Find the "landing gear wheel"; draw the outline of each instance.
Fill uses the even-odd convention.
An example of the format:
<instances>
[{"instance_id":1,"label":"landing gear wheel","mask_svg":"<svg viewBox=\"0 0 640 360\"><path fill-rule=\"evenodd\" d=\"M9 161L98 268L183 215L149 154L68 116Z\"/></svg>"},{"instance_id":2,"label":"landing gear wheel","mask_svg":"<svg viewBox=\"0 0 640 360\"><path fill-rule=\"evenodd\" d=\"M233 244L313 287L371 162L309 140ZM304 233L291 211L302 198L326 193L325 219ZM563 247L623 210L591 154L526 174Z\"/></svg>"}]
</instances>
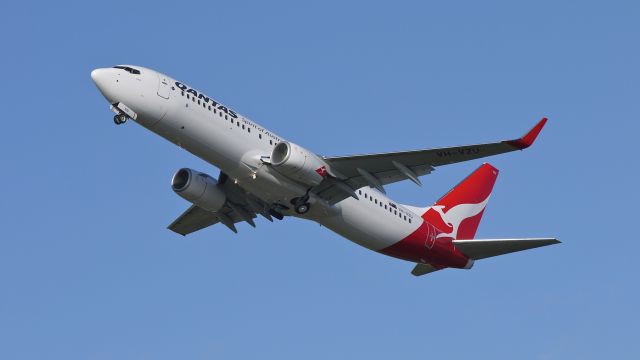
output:
<instances>
[{"instance_id":1,"label":"landing gear wheel","mask_svg":"<svg viewBox=\"0 0 640 360\"><path fill-rule=\"evenodd\" d=\"M297 205L295 208L296 213L300 214L301 215L306 213L309 211L310 205L309 203L302 203L304 204Z\"/></svg>"},{"instance_id":2,"label":"landing gear wheel","mask_svg":"<svg viewBox=\"0 0 640 360\"><path fill-rule=\"evenodd\" d=\"M124 124L127 120L127 116L124 114L116 114L113 119L115 124L118 125Z\"/></svg>"}]
</instances>

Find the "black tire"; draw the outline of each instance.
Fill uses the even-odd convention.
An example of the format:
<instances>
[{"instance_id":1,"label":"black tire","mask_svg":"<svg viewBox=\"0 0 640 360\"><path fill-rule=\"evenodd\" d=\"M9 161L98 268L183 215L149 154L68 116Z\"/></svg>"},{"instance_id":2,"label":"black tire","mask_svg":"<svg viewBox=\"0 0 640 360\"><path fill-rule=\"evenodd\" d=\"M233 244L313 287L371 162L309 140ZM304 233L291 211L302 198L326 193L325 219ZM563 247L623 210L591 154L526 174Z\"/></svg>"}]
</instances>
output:
<instances>
[{"instance_id":1,"label":"black tire","mask_svg":"<svg viewBox=\"0 0 640 360\"><path fill-rule=\"evenodd\" d=\"M309 211L310 205L309 203L305 203L303 204L297 205L295 209L296 213L297 213L301 215L306 213Z\"/></svg>"},{"instance_id":2,"label":"black tire","mask_svg":"<svg viewBox=\"0 0 640 360\"><path fill-rule=\"evenodd\" d=\"M126 115L122 114L118 114L114 116L114 123L117 125L124 124L127 120L127 119Z\"/></svg>"}]
</instances>

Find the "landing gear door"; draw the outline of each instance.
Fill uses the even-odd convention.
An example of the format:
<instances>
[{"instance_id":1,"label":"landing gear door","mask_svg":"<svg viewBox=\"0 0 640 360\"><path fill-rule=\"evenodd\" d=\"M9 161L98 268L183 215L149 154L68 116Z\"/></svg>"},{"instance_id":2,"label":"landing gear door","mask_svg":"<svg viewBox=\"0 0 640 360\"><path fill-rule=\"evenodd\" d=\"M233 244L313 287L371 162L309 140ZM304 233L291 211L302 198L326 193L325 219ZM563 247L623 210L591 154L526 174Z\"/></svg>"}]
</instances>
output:
<instances>
[{"instance_id":1,"label":"landing gear door","mask_svg":"<svg viewBox=\"0 0 640 360\"><path fill-rule=\"evenodd\" d=\"M160 74L158 75L159 79L159 84L157 94L159 96L162 98L167 99L169 98L170 88L170 84L168 78L165 76Z\"/></svg>"}]
</instances>

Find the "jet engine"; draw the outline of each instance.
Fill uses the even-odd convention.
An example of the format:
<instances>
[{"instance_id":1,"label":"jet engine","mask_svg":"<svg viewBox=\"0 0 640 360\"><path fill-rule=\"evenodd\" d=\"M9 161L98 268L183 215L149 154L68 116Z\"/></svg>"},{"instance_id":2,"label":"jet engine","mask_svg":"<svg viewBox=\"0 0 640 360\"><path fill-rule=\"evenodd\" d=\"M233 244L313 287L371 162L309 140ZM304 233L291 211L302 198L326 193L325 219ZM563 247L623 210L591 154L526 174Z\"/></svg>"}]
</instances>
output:
<instances>
[{"instance_id":1,"label":"jet engine","mask_svg":"<svg viewBox=\"0 0 640 360\"><path fill-rule=\"evenodd\" d=\"M175 173L171 181L172 188L178 195L204 210L214 212L222 208L226 201L226 195L222 189L218 185L217 181L209 175L187 168L182 168Z\"/></svg>"},{"instance_id":2,"label":"jet engine","mask_svg":"<svg viewBox=\"0 0 640 360\"><path fill-rule=\"evenodd\" d=\"M277 144L274 148L271 157L271 163L275 170L292 179L310 186L315 186L321 183L327 174L328 165L317 155L293 143L282 141Z\"/></svg>"}]
</instances>

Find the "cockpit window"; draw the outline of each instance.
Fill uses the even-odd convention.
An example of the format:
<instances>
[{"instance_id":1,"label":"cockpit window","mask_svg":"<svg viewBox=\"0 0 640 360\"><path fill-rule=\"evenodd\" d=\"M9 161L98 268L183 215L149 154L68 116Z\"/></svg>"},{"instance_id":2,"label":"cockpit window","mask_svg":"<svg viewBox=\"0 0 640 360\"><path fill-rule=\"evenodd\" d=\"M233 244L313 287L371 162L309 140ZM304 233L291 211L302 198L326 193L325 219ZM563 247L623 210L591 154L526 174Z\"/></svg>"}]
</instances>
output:
<instances>
[{"instance_id":1,"label":"cockpit window","mask_svg":"<svg viewBox=\"0 0 640 360\"><path fill-rule=\"evenodd\" d=\"M140 74L140 71L136 69L130 67L124 66L114 66L113 68L121 69L126 71L132 74Z\"/></svg>"}]
</instances>

